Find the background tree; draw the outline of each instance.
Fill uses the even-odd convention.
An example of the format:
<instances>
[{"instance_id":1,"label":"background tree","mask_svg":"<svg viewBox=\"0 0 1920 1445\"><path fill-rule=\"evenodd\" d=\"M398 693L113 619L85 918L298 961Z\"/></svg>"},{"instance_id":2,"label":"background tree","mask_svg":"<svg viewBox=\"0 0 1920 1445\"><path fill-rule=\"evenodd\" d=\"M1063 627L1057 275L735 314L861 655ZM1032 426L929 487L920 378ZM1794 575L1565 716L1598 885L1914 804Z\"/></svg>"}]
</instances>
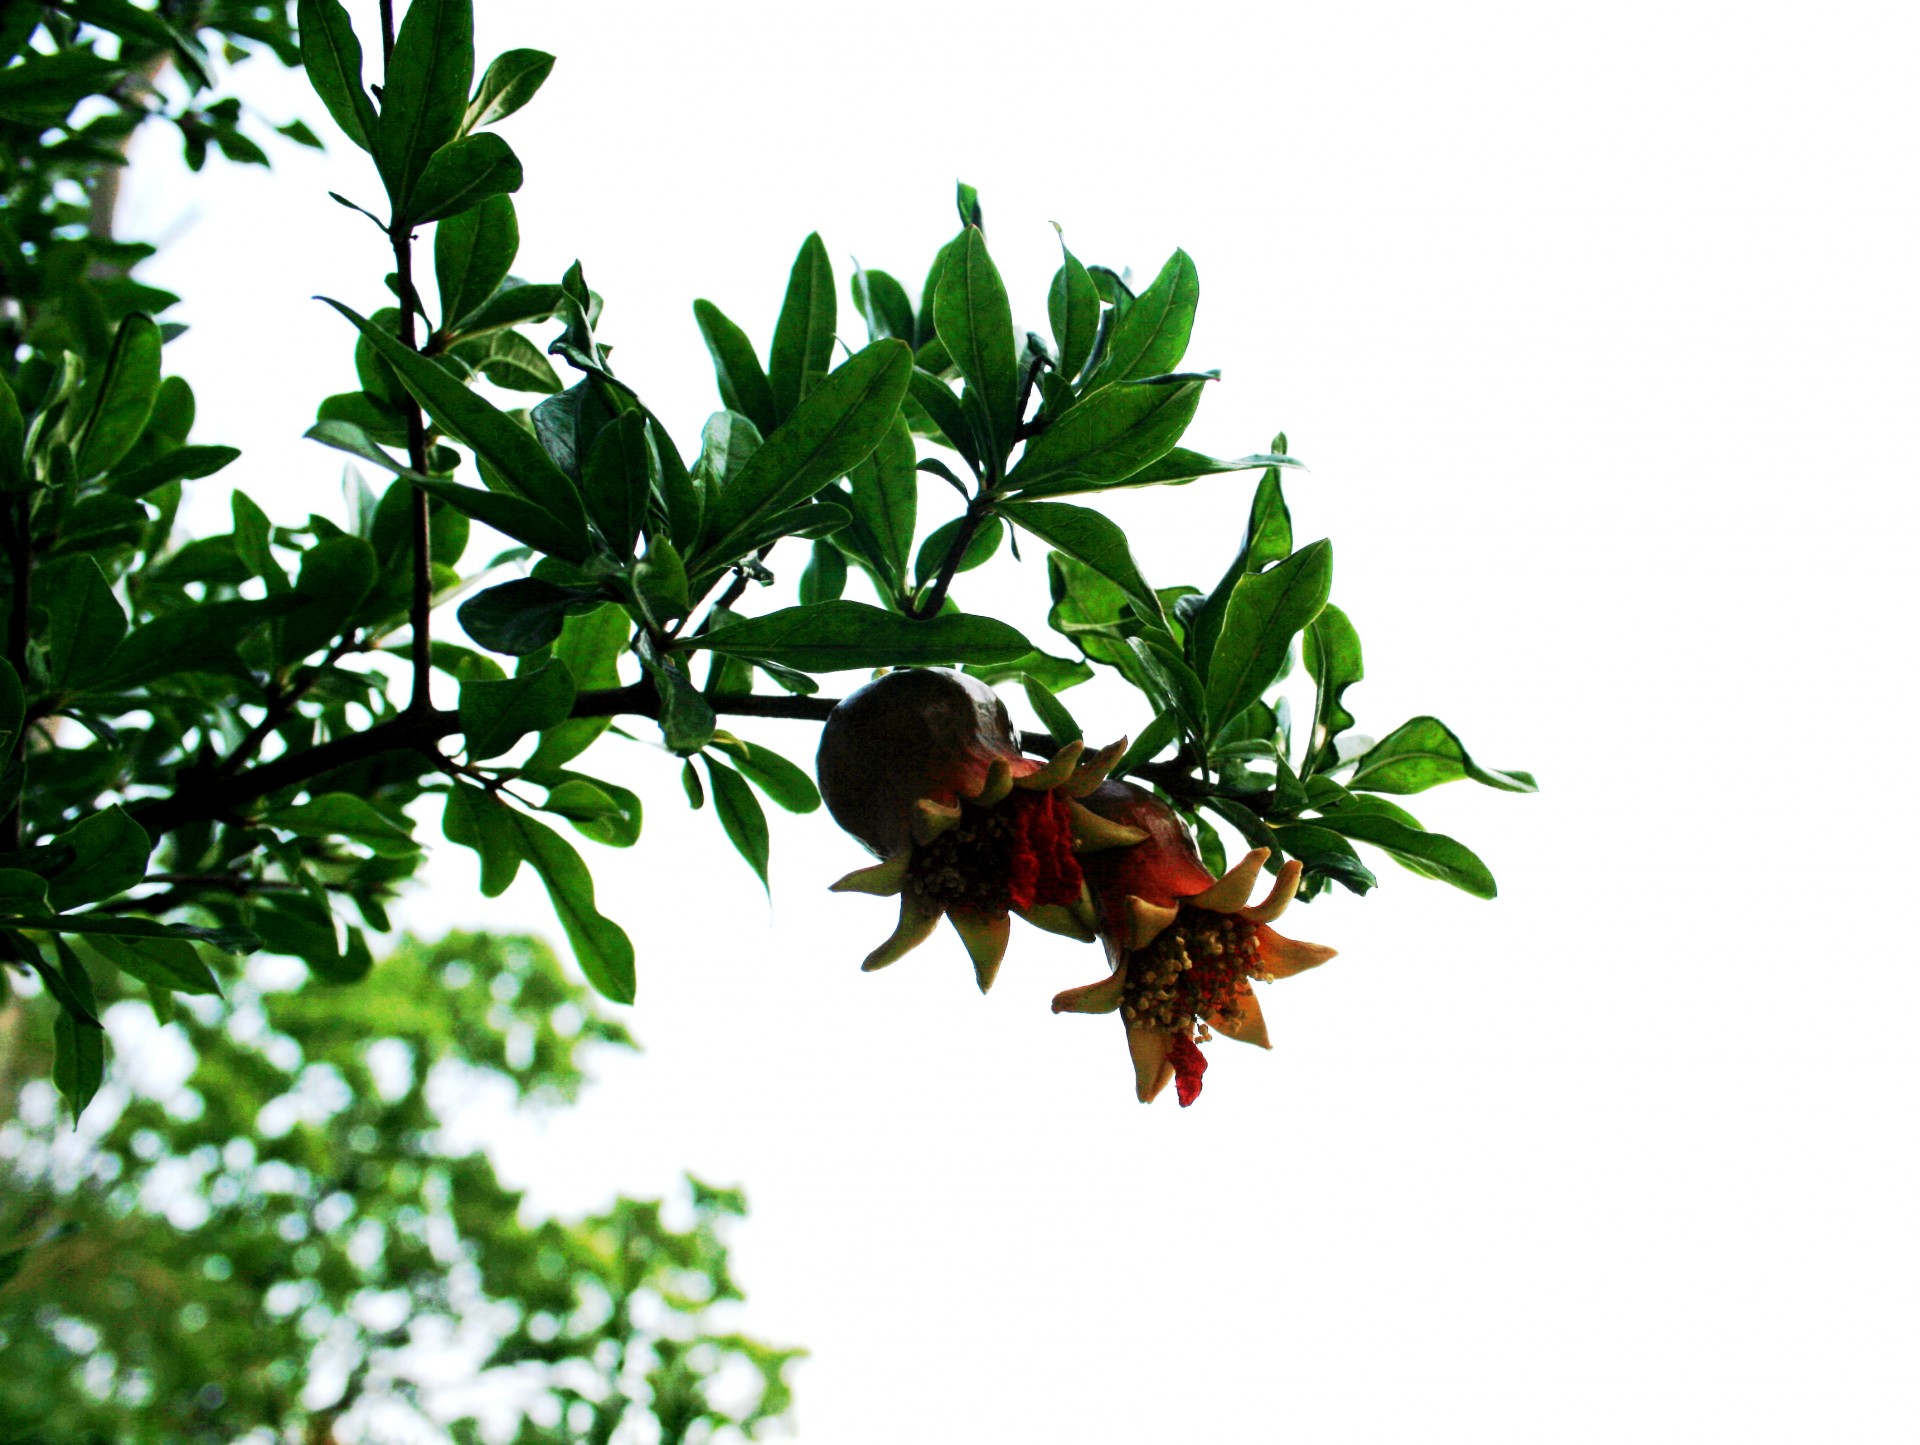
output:
<instances>
[{"instance_id":1,"label":"background tree","mask_svg":"<svg viewBox=\"0 0 1920 1445\"><path fill-rule=\"evenodd\" d=\"M689 1180L686 1200L626 1200L579 1222L529 1222L484 1155L448 1143L464 1103L547 1111L573 1100L590 1050L633 1048L537 939L456 934L432 944L408 940L353 989L305 988L300 967L255 968L220 997L192 998L173 1017L193 1052L183 1083L159 1096L114 1089L70 1135L44 1073L50 999L29 1008L20 1119L0 1126L0 1239L18 1242L0 1256L0 1438L99 1442L261 1440L426 1437L460 1441L508 1438L518 1442L607 1441L624 1421L650 1413L664 1442L685 1440L696 1427L754 1429L787 1407L783 1367L795 1356L721 1327L726 1302L740 1299L728 1272L723 1226L745 1208L739 1193Z\"/></svg>"}]
</instances>

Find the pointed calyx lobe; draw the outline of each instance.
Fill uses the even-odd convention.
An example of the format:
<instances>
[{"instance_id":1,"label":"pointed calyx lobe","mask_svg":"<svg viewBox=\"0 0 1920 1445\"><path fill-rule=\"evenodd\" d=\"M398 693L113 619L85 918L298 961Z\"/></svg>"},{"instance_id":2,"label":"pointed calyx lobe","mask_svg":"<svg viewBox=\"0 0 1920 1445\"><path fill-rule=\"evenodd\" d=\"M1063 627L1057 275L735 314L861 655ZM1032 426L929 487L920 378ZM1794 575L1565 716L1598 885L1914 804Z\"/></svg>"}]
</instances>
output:
<instances>
[{"instance_id":1,"label":"pointed calyx lobe","mask_svg":"<svg viewBox=\"0 0 1920 1445\"><path fill-rule=\"evenodd\" d=\"M890 964L928 936L942 915L949 917L972 957L981 989L990 986L1006 947L1010 912L1053 931L1090 940L1093 914L1078 857L1083 851L1133 842L1140 835L1105 823L1074 800L1097 786L1122 750L1117 746L1088 759L1076 743L1046 762L1022 754L1004 703L978 679L946 669L907 669L886 674L842 700L826 722L816 762L821 793L836 821L884 861L841 879L835 889L900 896L902 912L895 933L866 959L868 970Z\"/></svg>"},{"instance_id":2,"label":"pointed calyx lobe","mask_svg":"<svg viewBox=\"0 0 1920 1445\"><path fill-rule=\"evenodd\" d=\"M1168 805L1143 789L1121 782L1107 782L1086 794L1084 805L1107 822L1140 832L1142 842L1087 857L1085 875L1113 973L1096 983L1065 991L1054 999L1055 1012L1121 1012L1135 1069L1137 1095L1147 1103L1174 1081L1183 1107L1198 1098L1206 1062L1197 1045L1216 1033L1269 1048L1261 1007L1250 983L1289 976L1335 956L1331 949L1286 938L1267 926L1284 909L1299 881L1298 862L1284 865L1263 902L1249 903L1268 854L1256 849L1218 880L1204 867L1181 821Z\"/></svg>"}]
</instances>

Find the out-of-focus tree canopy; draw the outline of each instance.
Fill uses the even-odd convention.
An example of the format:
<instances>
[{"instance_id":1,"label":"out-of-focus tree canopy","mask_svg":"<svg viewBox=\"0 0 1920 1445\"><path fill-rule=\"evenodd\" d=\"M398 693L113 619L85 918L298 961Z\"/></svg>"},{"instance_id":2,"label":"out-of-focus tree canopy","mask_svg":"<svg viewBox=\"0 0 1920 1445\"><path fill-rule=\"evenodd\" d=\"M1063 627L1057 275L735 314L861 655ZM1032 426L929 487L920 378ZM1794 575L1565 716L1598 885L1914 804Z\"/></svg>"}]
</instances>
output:
<instances>
[{"instance_id":1,"label":"out-of-focus tree canopy","mask_svg":"<svg viewBox=\"0 0 1920 1445\"><path fill-rule=\"evenodd\" d=\"M192 1046L184 1084L145 1093L110 1082L75 1133L46 1078L52 1000L19 994L0 1013L10 1077L1 1080L0 1236L0 1438L96 1442L406 1440L608 1441L629 1417L654 1416L661 1441L736 1436L787 1407L783 1369L797 1352L772 1348L723 1327L734 1289L722 1232L745 1208L740 1194L689 1180L687 1199L625 1201L580 1222L533 1221L484 1155L449 1146L446 1125L464 1100L534 1110L565 1105L580 1086L586 1046L632 1048L536 939L457 933L433 944L409 941L353 988L301 987L298 964L257 964L225 996L182 999L171 1030ZM146 1002L112 1003L102 990L110 1028L149 1032Z\"/></svg>"}]
</instances>

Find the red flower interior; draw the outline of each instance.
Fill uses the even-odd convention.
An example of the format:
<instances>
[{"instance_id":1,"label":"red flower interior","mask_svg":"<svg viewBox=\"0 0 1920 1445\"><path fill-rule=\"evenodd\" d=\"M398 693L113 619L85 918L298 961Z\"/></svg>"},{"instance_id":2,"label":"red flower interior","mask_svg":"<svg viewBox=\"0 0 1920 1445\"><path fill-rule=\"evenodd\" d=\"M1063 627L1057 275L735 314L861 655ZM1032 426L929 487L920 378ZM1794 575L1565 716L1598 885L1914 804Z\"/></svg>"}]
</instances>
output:
<instances>
[{"instance_id":1,"label":"red flower interior","mask_svg":"<svg viewBox=\"0 0 1920 1445\"><path fill-rule=\"evenodd\" d=\"M1042 905L1070 905L1079 898L1083 878L1072 848L1068 802L1054 790L1030 791L1016 788L997 804L985 808L963 800L961 821L928 843L915 847L909 869L910 885L924 897L942 906L997 914Z\"/></svg>"}]
</instances>

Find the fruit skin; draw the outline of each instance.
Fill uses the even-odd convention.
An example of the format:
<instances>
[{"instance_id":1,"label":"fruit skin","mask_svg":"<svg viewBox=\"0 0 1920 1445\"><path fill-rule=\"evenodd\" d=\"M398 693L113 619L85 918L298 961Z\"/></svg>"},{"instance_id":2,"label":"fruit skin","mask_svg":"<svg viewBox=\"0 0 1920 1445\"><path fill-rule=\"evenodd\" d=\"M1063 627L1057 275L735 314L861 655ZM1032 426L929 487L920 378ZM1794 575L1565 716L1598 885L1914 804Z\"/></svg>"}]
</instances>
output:
<instances>
[{"instance_id":1,"label":"fruit skin","mask_svg":"<svg viewBox=\"0 0 1920 1445\"><path fill-rule=\"evenodd\" d=\"M1041 762L1024 757L1005 705L989 686L970 676L950 669L928 668L891 671L851 693L836 706L824 726L815 767L823 799L835 821L879 858L891 857L911 846L914 804L925 797L950 806L981 791L994 760L1004 760L1016 777L1038 769Z\"/></svg>"}]
</instances>

